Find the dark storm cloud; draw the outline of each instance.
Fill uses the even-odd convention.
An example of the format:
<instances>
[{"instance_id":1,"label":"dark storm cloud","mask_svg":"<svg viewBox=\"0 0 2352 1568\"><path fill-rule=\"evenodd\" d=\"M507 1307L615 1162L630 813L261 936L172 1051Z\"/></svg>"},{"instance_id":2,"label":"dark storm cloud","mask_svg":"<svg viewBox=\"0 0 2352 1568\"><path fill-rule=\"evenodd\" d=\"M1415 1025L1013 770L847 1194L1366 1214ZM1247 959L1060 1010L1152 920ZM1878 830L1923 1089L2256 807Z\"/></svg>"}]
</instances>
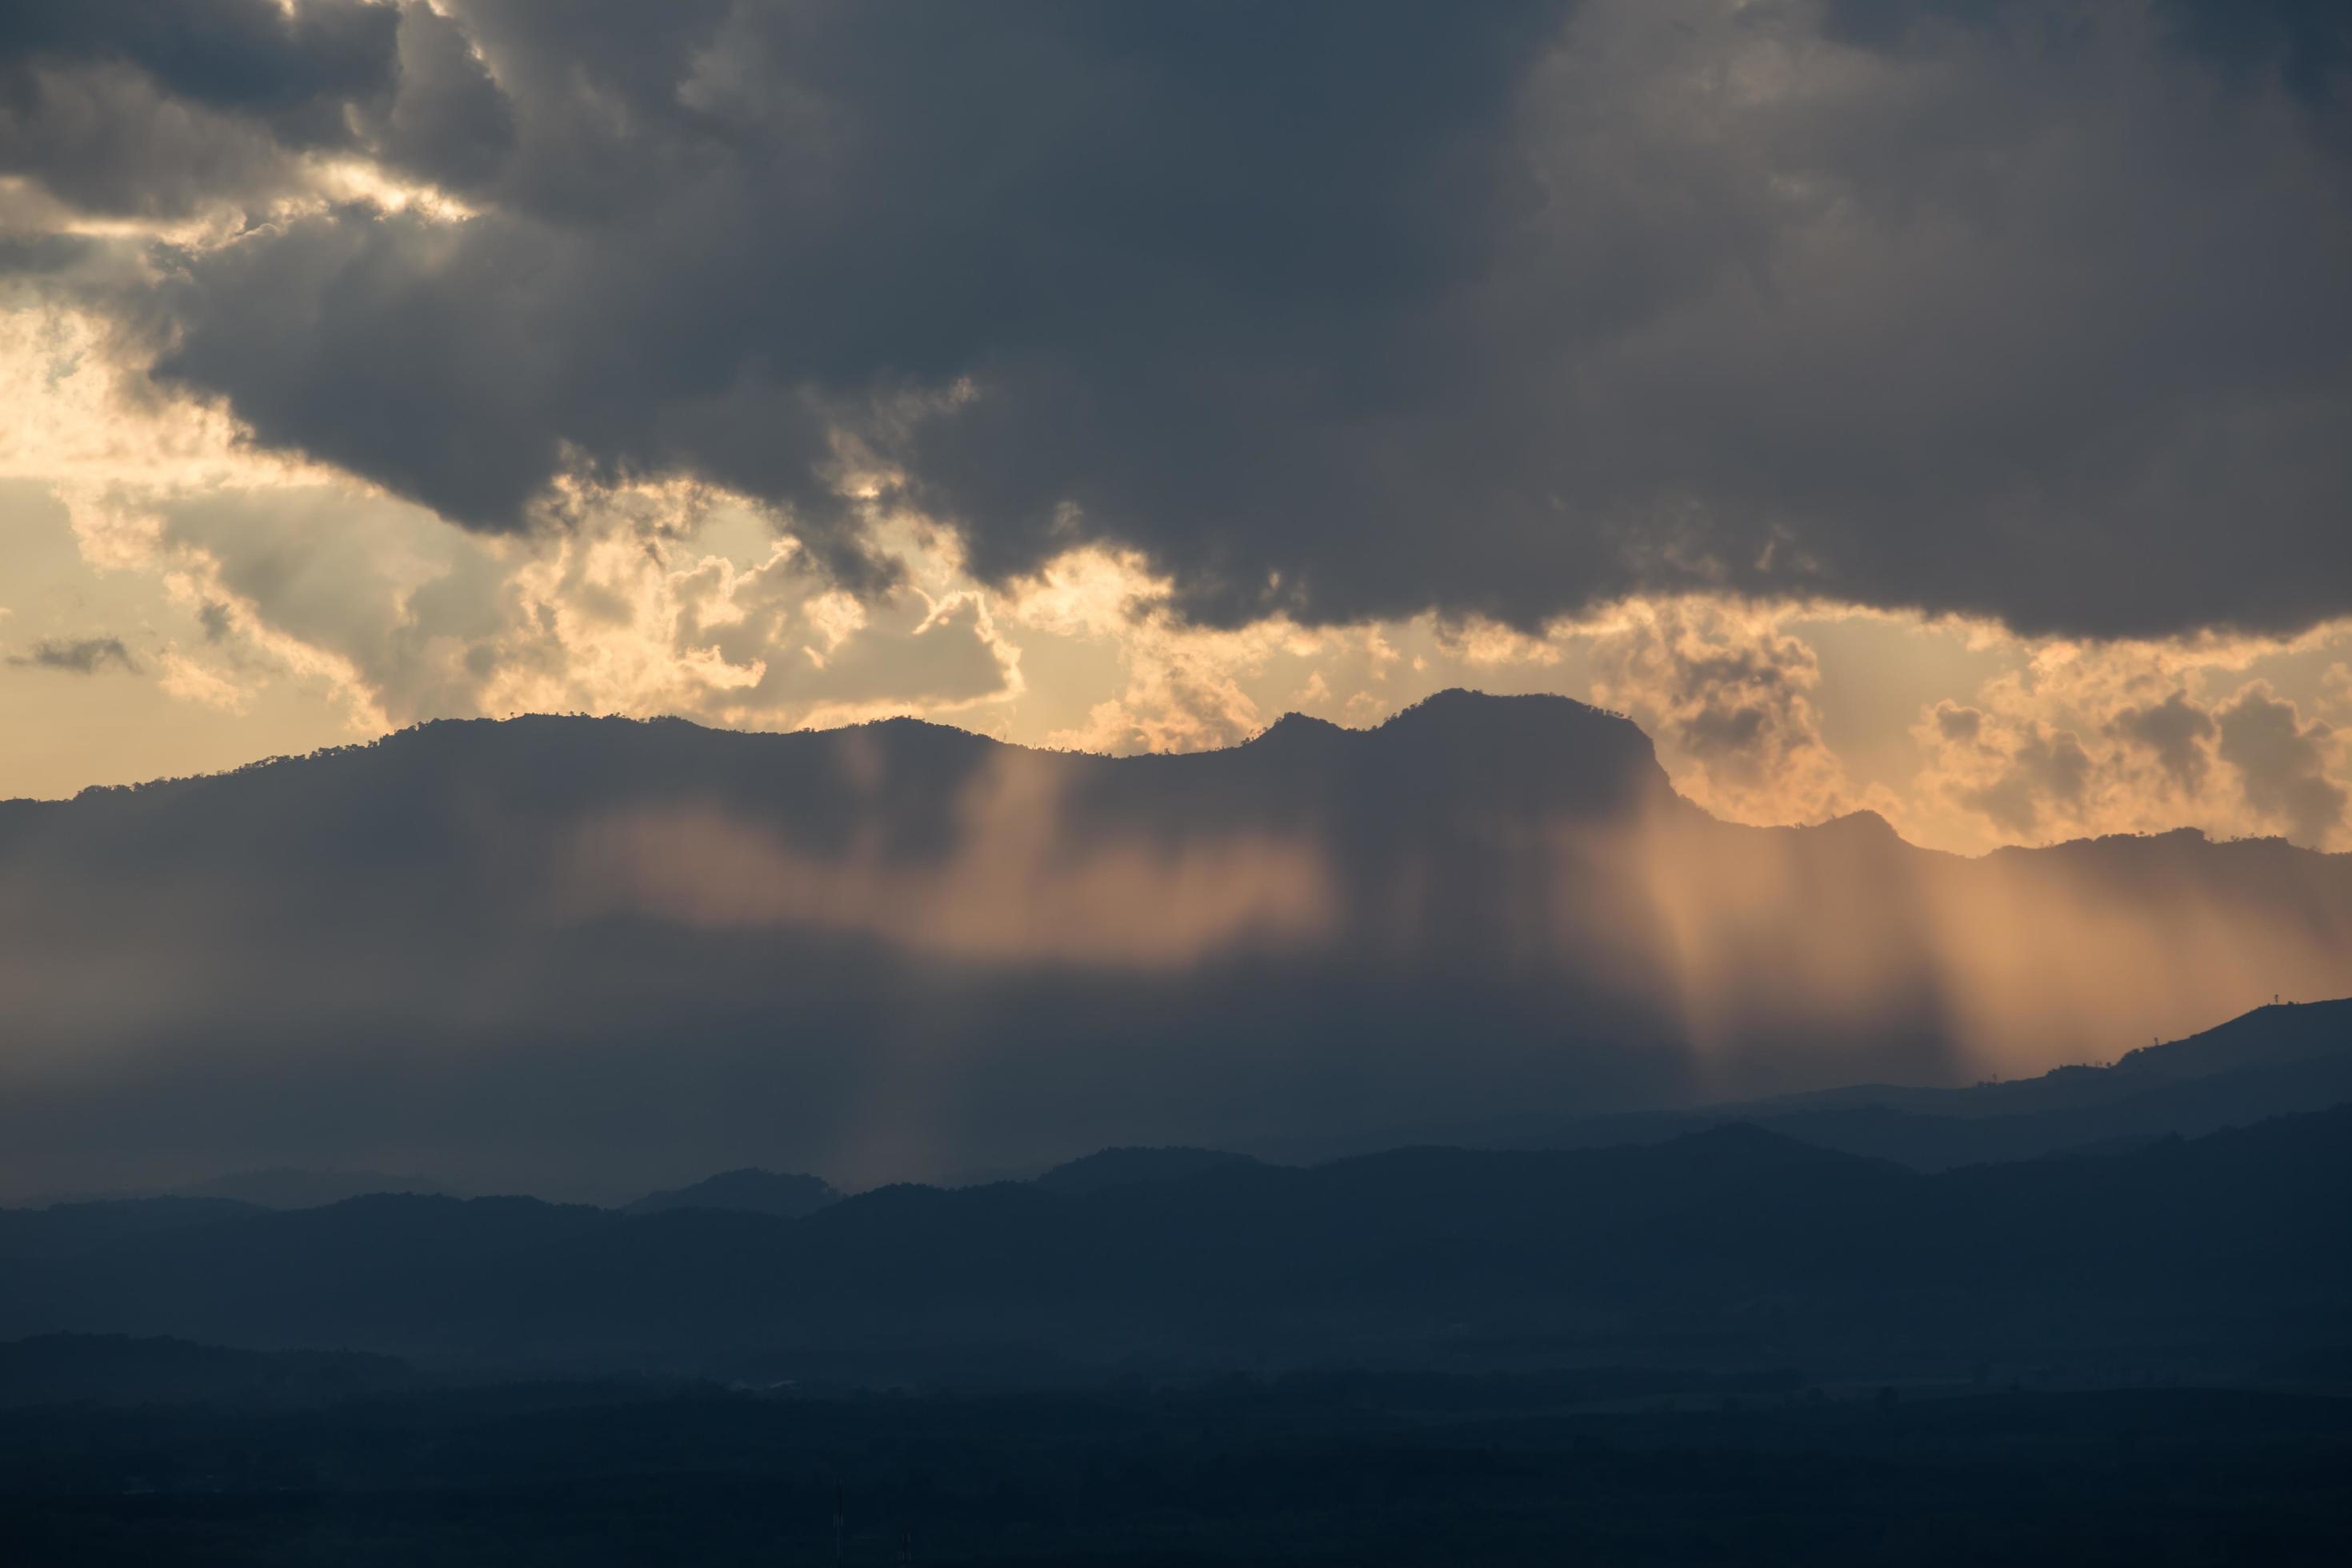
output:
<instances>
[{"instance_id":1,"label":"dark storm cloud","mask_svg":"<svg viewBox=\"0 0 2352 1568\"><path fill-rule=\"evenodd\" d=\"M195 102L254 114L298 139L326 142L341 137L341 102L389 87L398 12L394 6L347 0L311 0L289 12L274 0L15 0L0 21L0 52L17 64L122 62L146 71L164 90Z\"/></svg>"},{"instance_id":2,"label":"dark storm cloud","mask_svg":"<svg viewBox=\"0 0 2352 1568\"><path fill-rule=\"evenodd\" d=\"M2352 62L2352 11L2335 0L2155 0L2148 9L2159 42L2209 62L2242 83L2271 76L2307 104L2328 104L2341 89L2341 77ZM2046 44L2083 31L2093 16L2084 6L2042 0L1825 0L1823 33L1835 39L1877 48L1906 47L1940 26L1997 35L2033 28Z\"/></svg>"},{"instance_id":3,"label":"dark storm cloud","mask_svg":"<svg viewBox=\"0 0 2352 1568\"><path fill-rule=\"evenodd\" d=\"M394 168L460 191L471 191L496 176L516 133L510 107L457 21L413 4L401 12L397 42L397 91L387 100L380 99L362 123L381 156Z\"/></svg>"},{"instance_id":4,"label":"dark storm cloud","mask_svg":"<svg viewBox=\"0 0 2352 1568\"><path fill-rule=\"evenodd\" d=\"M13 274L32 275L52 274L65 271L89 257L97 248L91 241L68 234L0 235L0 278Z\"/></svg>"},{"instance_id":5,"label":"dark storm cloud","mask_svg":"<svg viewBox=\"0 0 2352 1568\"><path fill-rule=\"evenodd\" d=\"M388 96L395 79L401 13L391 5L316 0L289 13L272 0L19 0L0 16L0 168L34 174L57 194L85 207L107 211L184 213L209 196L256 195L279 175L280 154L351 142L350 106Z\"/></svg>"},{"instance_id":6,"label":"dark storm cloud","mask_svg":"<svg viewBox=\"0 0 2352 1568\"><path fill-rule=\"evenodd\" d=\"M1075 503L1087 529L1150 544L1207 595L1241 542L1234 590L1248 598L1294 535L1343 511L1385 527L1404 521L1379 495L1364 418L1425 416L1412 359L1458 357L1438 338L1423 354L1378 321L1421 319L1491 247L1516 173L1499 159L1515 78L1551 25L1549 6L1497 10L1471 20L1403 9L1342 27L1329 12L1131 12L1124 9L622 8L599 26L513 4L465 13L521 125L488 212L462 233L356 210L320 215L259 243L187 261L178 310L188 331L163 372L229 395L267 435L351 467L473 525L506 529L571 449L607 474L687 469L791 508L804 529L840 536L844 507L826 473L843 426L909 466L917 496L967 524L983 571L1016 570L1067 540L1055 521Z\"/></svg>"},{"instance_id":7,"label":"dark storm cloud","mask_svg":"<svg viewBox=\"0 0 2352 1568\"><path fill-rule=\"evenodd\" d=\"M331 460L478 529L519 528L551 476L689 473L772 501L840 568L859 559L848 468L961 527L979 571L1000 578L1090 537L1146 549L1205 619L1479 611L1526 624L1631 589L1721 586L1999 615L2021 629L2113 634L2299 625L2352 609L2352 241L2341 24L2316 8L2197 5L1545 3L1473 7L539 4L305 8L229 72L154 44L125 4L16 68L48 84L109 69L289 149L330 132L304 106L336 103L342 134L391 168L460 193L479 215L459 226L346 206L172 258L160 374L226 398L265 441Z\"/></svg>"},{"instance_id":8,"label":"dark storm cloud","mask_svg":"<svg viewBox=\"0 0 2352 1568\"><path fill-rule=\"evenodd\" d=\"M121 639L108 636L79 639L45 639L33 645L26 653L9 655L6 661L12 666L86 675L97 674L110 667L134 673L140 666Z\"/></svg>"},{"instance_id":9,"label":"dark storm cloud","mask_svg":"<svg viewBox=\"0 0 2352 1568\"><path fill-rule=\"evenodd\" d=\"M2308 104L2320 105L2340 102L2352 65L2352 10L2335 0L2162 0L2158 9L2173 40L2242 78L2256 79L2273 70L2291 93Z\"/></svg>"}]
</instances>

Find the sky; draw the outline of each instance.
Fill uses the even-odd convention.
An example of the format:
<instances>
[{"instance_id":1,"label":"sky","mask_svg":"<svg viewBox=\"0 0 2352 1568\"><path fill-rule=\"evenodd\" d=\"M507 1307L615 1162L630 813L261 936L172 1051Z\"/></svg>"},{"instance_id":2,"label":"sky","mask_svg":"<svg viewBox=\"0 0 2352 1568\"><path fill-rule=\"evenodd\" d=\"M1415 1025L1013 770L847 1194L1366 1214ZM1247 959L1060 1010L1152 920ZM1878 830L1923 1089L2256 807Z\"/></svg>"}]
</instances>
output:
<instances>
[{"instance_id":1,"label":"sky","mask_svg":"<svg viewBox=\"0 0 2352 1568\"><path fill-rule=\"evenodd\" d=\"M1232 745L1292 710L1361 727L1445 687L1568 693L1635 717L1682 791L1727 818L1780 824L1875 809L1915 842L1958 851L2181 826L2352 851L2352 16L2326 0L1621 0L1403 7L276 0L21 0L0 16L0 798L216 770L447 717L587 710L783 730L909 713L1032 745L1119 752Z\"/></svg>"}]
</instances>

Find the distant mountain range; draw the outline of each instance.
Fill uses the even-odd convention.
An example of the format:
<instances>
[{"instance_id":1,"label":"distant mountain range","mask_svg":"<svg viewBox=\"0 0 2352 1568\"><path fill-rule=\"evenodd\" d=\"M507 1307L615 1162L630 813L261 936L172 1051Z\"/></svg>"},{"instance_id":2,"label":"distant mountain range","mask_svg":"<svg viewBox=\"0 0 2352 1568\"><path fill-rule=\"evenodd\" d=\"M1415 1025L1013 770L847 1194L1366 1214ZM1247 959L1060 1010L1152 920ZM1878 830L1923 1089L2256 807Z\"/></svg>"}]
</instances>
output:
<instances>
[{"instance_id":1,"label":"distant mountain range","mask_svg":"<svg viewBox=\"0 0 2352 1568\"><path fill-rule=\"evenodd\" d=\"M1110 1149L1055 1166L1035 1178L1035 1185L1065 1195L1080 1195L1124 1186L1179 1179L1206 1173L1222 1172L1256 1163L1246 1155L1196 1148L1162 1147Z\"/></svg>"},{"instance_id":2,"label":"distant mountain range","mask_svg":"<svg viewBox=\"0 0 2352 1568\"><path fill-rule=\"evenodd\" d=\"M28 1201L32 1206L158 1197L217 1199L260 1207L283 1209L321 1206L351 1197L381 1194L460 1195L450 1186L427 1177L366 1171L280 1168L260 1171L234 1172L156 1191L120 1190L95 1192L39 1194Z\"/></svg>"},{"instance_id":3,"label":"distant mountain range","mask_svg":"<svg viewBox=\"0 0 2352 1568\"><path fill-rule=\"evenodd\" d=\"M2116 1056L2269 998L2352 994L2352 857L2179 833L1959 858L1914 848L1869 815L1797 829L1725 825L1677 796L1635 725L1567 700L1445 693L1364 732L1292 717L1231 751L1118 759L1030 751L910 721L787 736L582 717L428 724L374 743L199 779L0 805L0 1193L173 1189L191 1173L226 1170L425 1170L454 1191L549 1191L617 1205L698 1169L814 1169L849 1187L979 1169L1037 1169L1087 1148L1191 1145L1313 1158L1392 1142L1394 1131L1523 1123L1573 1141L1580 1118L1753 1101L1774 1126L1934 1163L2146 1131L2149 1118L2072 1105L2042 1130L1958 1128L1964 1101L1808 1102L1781 1098L1859 1081L1952 1086ZM2242 1105L2275 1106L2304 1093L2245 1080Z\"/></svg>"},{"instance_id":4,"label":"distant mountain range","mask_svg":"<svg viewBox=\"0 0 2352 1568\"><path fill-rule=\"evenodd\" d=\"M1696 1109L1559 1119L1541 1116L1390 1130L1388 1142L1481 1148L1598 1148L1656 1142L1723 1125L1751 1124L1812 1145L1932 1171L2067 1152L2111 1152L2167 1137L2193 1136L2352 1101L2352 999L2266 1006L2191 1037L2135 1048L2112 1064L2064 1066L2037 1077L1948 1088L1868 1084ZM159 1194L111 1194L36 1199L30 1208L71 1207L92 1213L212 1215L247 1208L311 1208L364 1194L459 1195L430 1179L366 1173L283 1171L228 1174ZM845 1195L817 1175L741 1168L621 1204L622 1214L642 1216L693 1208L803 1218ZM1020 1179L1066 1196L1265 1163L1247 1152L1182 1146L1111 1148L1019 1177L996 1176L947 1184L969 1186ZM149 1196L168 1200L147 1211L98 1206Z\"/></svg>"},{"instance_id":5,"label":"distant mountain range","mask_svg":"<svg viewBox=\"0 0 2352 1568\"><path fill-rule=\"evenodd\" d=\"M2264 1007L2188 1038L2135 1048L2109 1066L2065 1066L2036 1077L1951 1088L1864 1085L1697 1110L1566 1119L1518 1118L1420 1131L1439 1141L1486 1146L1593 1147L1656 1141L1728 1122L1752 1123L1821 1147L1883 1158L1927 1171L2204 1133L2352 1100L2352 999Z\"/></svg>"},{"instance_id":6,"label":"distant mountain range","mask_svg":"<svg viewBox=\"0 0 2352 1568\"><path fill-rule=\"evenodd\" d=\"M697 1208L767 1215L788 1219L801 1218L840 1200L841 1194L821 1179L804 1174L774 1173L746 1167L717 1175L685 1187L653 1193L626 1205L623 1212L635 1216Z\"/></svg>"},{"instance_id":7,"label":"distant mountain range","mask_svg":"<svg viewBox=\"0 0 2352 1568\"><path fill-rule=\"evenodd\" d=\"M537 1200L380 1194L304 1207L186 1195L0 1211L0 1335L85 1335L0 1351L0 1404L62 1397L312 1399L411 1386L420 1373L582 1375L652 1372L739 1380L1013 1382L1341 1363L1500 1371L1542 1365L1892 1365L1941 1377L1979 1363L2157 1364L2232 1379L2315 1376L2352 1356L2352 1253L2337 1233L2352 1179L2352 1001L2264 1007L2203 1034L2032 1079L1937 1090L1873 1085L1696 1112L1596 1118L1521 1131L1522 1148L1405 1147L1303 1167L1198 1147L1116 1147L1013 1181L954 1189L896 1185L845 1197L818 1177L742 1168L606 1210ZM382 1359L255 1360L253 1352L366 1352ZM175 1336L235 1352L89 1335Z\"/></svg>"},{"instance_id":8,"label":"distant mountain range","mask_svg":"<svg viewBox=\"0 0 2352 1568\"><path fill-rule=\"evenodd\" d=\"M2342 1354L2352 1280L2340 1218L2352 1196L2352 1106L2120 1152L1922 1173L1732 1124L1649 1145L1562 1151L1400 1150L1302 1169L1235 1159L1154 1160L1132 1181L885 1188L832 1203L800 1219L688 1206L645 1217L514 1198L371 1197L282 1213L180 1199L0 1213L0 1337L67 1331L165 1335L253 1349L361 1350L441 1366L573 1373L639 1369L740 1378L970 1381L1284 1365L1818 1364L1839 1358L1953 1369L1981 1362L2150 1356L2248 1374L2268 1362Z\"/></svg>"}]
</instances>

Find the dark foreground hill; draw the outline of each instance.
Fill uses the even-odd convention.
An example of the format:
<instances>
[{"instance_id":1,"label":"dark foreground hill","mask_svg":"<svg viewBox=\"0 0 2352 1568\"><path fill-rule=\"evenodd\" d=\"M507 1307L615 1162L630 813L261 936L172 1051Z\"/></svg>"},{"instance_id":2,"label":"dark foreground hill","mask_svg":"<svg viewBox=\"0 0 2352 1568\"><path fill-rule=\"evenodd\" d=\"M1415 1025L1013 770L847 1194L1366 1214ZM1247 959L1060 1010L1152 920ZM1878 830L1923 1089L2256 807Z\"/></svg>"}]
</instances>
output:
<instances>
[{"instance_id":1,"label":"dark foreground hill","mask_svg":"<svg viewBox=\"0 0 2352 1568\"><path fill-rule=\"evenodd\" d=\"M230 1349L166 1338L53 1333L0 1344L0 1408L96 1404L128 1406L219 1402L246 1406L307 1407L359 1395L383 1394L420 1387L427 1381L394 1358L340 1352L292 1351L268 1352Z\"/></svg>"},{"instance_id":2,"label":"dark foreground hill","mask_svg":"<svg viewBox=\"0 0 2352 1568\"><path fill-rule=\"evenodd\" d=\"M1185 1149L1112 1149L1027 1184L874 1190L793 1218L689 1204L643 1215L524 1200L373 1196L291 1213L182 1198L0 1213L0 1336L77 1328L0 1344L0 1561L15 1564L761 1563L785 1562L1488 1563L2338 1563L2352 1548L2351 1106L2188 1139L1928 1174L1735 1123L1648 1144L1552 1152L1407 1148L1300 1169Z\"/></svg>"},{"instance_id":3,"label":"dark foreground hill","mask_svg":"<svg viewBox=\"0 0 2352 1568\"><path fill-rule=\"evenodd\" d=\"M1788 1369L1751 1377L1621 1370L1513 1380L1336 1373L1070 1392L922 1394L607 1384L460 1388L274 1414L225 1405L0 1411L0 1558L16 1568L274 1563L291 1568L738 1565L835 1563L994 1563L1620 1564L2274 1564L2334 1568L2352 1547L2352 1401L2269 1392L2184 1388L1855 1387Z\"/></svg>"},{"instance_id":4,"label":"dark foreground hill","mask_svg":"<svg viewBox=\"0 0 2352 1568\"><path fill-rule=\"evenodd\" d=\"M369 745L204 778L0 806L0 931L10 1047L0 1058L0 1193L167 1187L208 1172L287 1167L427 1170L464 1191L536 1190L620 1203L698 1168L815 1169L847 1185L980 1169L1034 1169L1105 1145L1367 1149L1384 1129L1747 1100L1860 1081L1958 1084L2096 1058L2232 1016L2258 998L2352 994L2352 857L2175 833L1961 859L1909 847L1874 816L1769 830L1717 823L1678 796L1633 723L1564 700L1446 693L1364 732L1293 718L1226 752L1116 759L1032 751L912 721L782 736L578 717L430 724Z\"/></svg>"},{"instance_id":5,"label":"dark foreground hill","mask_svg":"<svg viewBox=\"0 0 2352 1568\"><path fill-rule=\"evenodd\" d=\"M1136 1564L1858 1564L2336 1565L2352 1550L2352 1400L2235 1389L1853 1386L1786 1369L1749 1378L1622 1369L1512 1380L1335 1373L1069 1392L921 1394L608 1384L461 1388L275 1414L220 1405L0 1412L0 1559L17 1568L275 1563L289 1568L508 1568L516 1563L761 1568L776 1563Z\"/></svg>"},{"instance_id":6,"label":"dark foreground hill","mask_svg":"<svg viewBox=\"0 0 2352 1568\"><path fill-rule=\"evenodd\" d=\"M2352 1277L2340 1219L2352 1197L2352 1107L2120 1152L1922 1173L1733 1125L1650 1146L1549 1152L1409 1149L1303 1169L1222 1161L1188 1175L1064 1193L1041 1184L881 1188L794 1220L696 1208L638 1218L522 1199L368 1198L298 1213L222 1213L205 1223L137 1226L93 1214L79 1246L50 1223L0 1277L0 1334L68 1331L166 1334L251 1347L361 1348L445 1365L666 1369L732 1377L974 1381L1330 1363L1474 1367L1705 1361L1727 1366L1833 1362L1874 1376L2051 1363L2237 1375L2343 1352Z\"/></svg>"}]
</instances>

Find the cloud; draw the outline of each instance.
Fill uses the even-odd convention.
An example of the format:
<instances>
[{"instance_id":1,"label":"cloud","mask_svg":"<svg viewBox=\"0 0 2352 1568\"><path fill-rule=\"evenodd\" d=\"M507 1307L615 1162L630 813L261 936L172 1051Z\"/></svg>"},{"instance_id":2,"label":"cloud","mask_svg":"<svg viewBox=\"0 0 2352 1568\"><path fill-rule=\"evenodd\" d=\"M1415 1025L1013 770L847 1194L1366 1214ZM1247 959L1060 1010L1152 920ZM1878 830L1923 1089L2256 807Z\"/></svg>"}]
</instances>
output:
<instances>
[{"instance_id":1,"label":"cloud","mask_svg":"<svg viewBox=\"0 0 2352 1568\"><path fill-rule=\"evenodd\" d=\"M2164 0L2156 12L2168 41L2213 63L2240 80L2259 83L2274 77L2295 99L2314 108L2332 108L2344 89L2344 79L2352 63L2352 17L2327 0Z\"/></svg>"},{"instance_id":2,"label":"cloud","mask_svg":"<svg viewBox=\"0 0 2352 1568\"><path fill-rule=\"evenodd\" d=\"M2184 794L2193 796L2201 790L2210 764L2210 746L2220 728L2211 713L2190 700L2185 691L2175 691L2160 704L2123 710L2111 722L2111 727L2153 752L2165 772Z\"/></svg>"},{"instance_id":3,"label":"cloud","mask_svg":"<svg viewBox=\"0 0 2352 1568\"><path fill-rule=\"evenodd\" d=\"M242 713L251 707L252 694L218 671L200 664L175 650L165 656L163 673L157 684L165 693L176 699L231 713Z\"/></svg>"},{"instance_id":4,"label":"cloud","mask_svg":"<svg viewBox=\"0 0 2352 1568\"><path fill-rule=\"evenodd\" d=\"M1151 574L1139 557L1092 548L1066 552L1013 586L1006 600L1008 619L1022 627L1059 638L1081 639L1105 651L1120 669L1118 694L1090 704L1083 722L1054 731L1045 738L1048 745L1091 752L1192 751L1240 743L1276 716L1244 688L1281 655L1319 652L1327 642L1277 616L1243 628L1212 628L1185 624L1172 608L1173 583Z\"/></svg>"},{"instance_id":5,"label":"cloud","mask_svg":"<svg viewBox=\"0 0 2352 1568\"><path fill-rule=\"evenodd\" d=\"M2083 800L2093 763L2073 732L2050 731L2035 724L2018 741L2004 759L2005 766L1991 782L1968 790L1963 797L2007 833L2030 841L2036 837L2044 808L2051 806L2074 816Z\"/></svg>"},{"instance_id":6,"label":"cloud","mask_svg":"<svg viewBox=\"0 0 2352 1568\"><path fill-rule=\"evenodd\" d=\"M110 668L136 674L141 665L121 639L111 637L95 637L78 639L45 639L34 644L26 653L8 655L7 662L13 666L94 676Z\"/></svg>"},{"instance_id":7,"label":"cloud","mask_svg":"<svg viewBox=\"0 0 2352 1568\"><path fill-rule=\"evenodd\" d=\"M907 542L900 586L860 600L838 589L793 542L771 537L739 500L676 486L590 498L571 528L522 540L481 541L444 528L417 508L386 499L289 486L271 492L221 489L165 502L156 550L180 574L194 620L209 641L334 688L362 729L372 732L422 718L543 711L675 713L736 727L785 728L915 711L948 715L1018 691L1018 656L996 632L990 606L952 575L952 560L923 555Z\"/></svg>"},{"instance_id":8,"label":"cloud","mask_svg":"<svg viewBox=\"0 0 2352 1568\"><path fill-rule=\"evenodd\" d=\"M87 210L182 216L210 200L258 197L290 180L299 153L352 145L351 109L392 95L400 64L396 35L409 21L394 5L319 0L290 7L270 0L25 0L0 26L0 169L34 175L53 192Z\"/></svg>"},{"instance_id":9,"label":"cloud","mask_svg":"<svg viewBox=\"0 0 2352 1568\"><path fill-rule=\"evenodd\" d=\"M892 466L870 446L843 445L835 471L872 572L857 577L761 498L690 479L560 479L520 534L457 530L422 506L258 444L219 401L157 386L138 371L136 334L94 312L43 306L0 316L0 473L14 498L46 498L0 528L0 572L26 631L133 624L177 722L109 752L19 763L0 792L67 793L89 782L196 772L437 718L538 710L687 714L710 724L772 730L915 713L1025 742L1119 752L1192 750L1245 741L1289 708L1362 727L1447 686L1584 694L1635 712L1681 788L1724 816L1772 825L1874 808L1917 842L1972 852L2003 842L2196 826L2218 836L2287 832L2306 843L2341 845L2320 805L2296 817L2255 805L2218 752L2218 711L2252 679L2337 728L2320 746L2319 788L2347 784L2343 662L2352 619L2289 637L2224 632L2116 641L2020 637L1988 620L1873 611L1848 602L1758 600L1723 590L1633 596L1532 628L1435 612L1334 626L1282 609L1226 627L1188 618L1181 581L1142 552L1088 542L1075 523L1036 571L992 585L975 574L964 534L891 499ZM128 715L151 689L123 680L88 691ZM26 679L18 701L73 701L62 685ZM419 211L421 232L453 226Z\"/></svg>"},{"instance_id":10,"label":"cloud","mask_svg":"<svg viewBox=\"0 0 2352 1568\"><path fill-rule=\"evenodd\" d=\"M1948 742L1974 742L1981 732L1984 716L1980 710L1947 701L1939 701L1930 712L1937 733Z\"/></svg>"},{"instance_id":11,"label":"cloud","mask_svg":"<svg viewBox=\"0 0 2352 1568\"><path fill-rule=\"evenodd\" d=\"M1814 648L1785 628L1790 612L1695 597L1621 606L1617 616L1592 628L1596 700L1625 709L1654 733L1675 763L1676 786L1711 810L1737 820L1774 824L1816 820L1885 802L1857 788L1823 739L1814 695L1822 676Z\"/></svg>"},{"instance_id":12,"label":"cloud","mask_svg":"<svg viewBox=\"0 0 2352 1568\"><path fill-rule=\"evenodd\" d=\"M2161 831L2185 823L2225 837L2279 833L2310 847L2331 847L2345 822L2347 760L2337 735L2322 720L2303 721L2294 701L2279 697L2269 677L2245 679L2254 669L2284 674L2302 666L2301 689L2326 701L2330 638L2316 634L2295 642L2218 639L2170 643L2042 644L2020 664L1983 683L1971 705L1941 699L1924 710L1910 734L1927 759L1909 793L1907 822L1929 825L1929 836L1957 847L1969 845L1968 835L1934 827L1939 810L1975 817L1997 836L1973 847L2001 841L2047 842L2062 837Z\"/></svg>"},{"instance_id":13,"label":"cloud","mask_svg":"<svg viewBox=\"0 0 2352 1568\"><path fill-rule=\"evenodd\" d=\"M975 578L1001 589L1084 544L1141 556L1177 615L1219 626L1479 617L1528 632L1624 597L1711 590L1989 616L2029 633L2161 636L2221 626L2292 630L2352 610L2352 205L2342 23L2315 10L2158 0L2051 17L2041 6L1540 0L1476 9L947 7L732 0L579 11L499 0L394 5L41 5L1 37L11 166L55 199L89 213L182 213L229 203L253 218L150 252L146 280L64 279L148 344L159 382L222 399L264 447L337 467L473 529L508 535L562 523L551 486L690 480L752 500L846 585L889 594L874 516L911 511L955 529Z\"/></svg>"},{"instance_id":14,"label":"cloud","mask_svg":"<svg viewBox=\"0 0 2352 1568\"><path fill-rule=\"evenodd\" d=\"M2323 845L2344 822L2351 792L2326 775L2332 731L2323 721L2301 722L2295 705L2276 699L2265 682L2252 683L2217 714L2221 756L2237 770L2246 803L2257 812L2282 823L2297 842Z\"/></svg>"}]
</instances>

